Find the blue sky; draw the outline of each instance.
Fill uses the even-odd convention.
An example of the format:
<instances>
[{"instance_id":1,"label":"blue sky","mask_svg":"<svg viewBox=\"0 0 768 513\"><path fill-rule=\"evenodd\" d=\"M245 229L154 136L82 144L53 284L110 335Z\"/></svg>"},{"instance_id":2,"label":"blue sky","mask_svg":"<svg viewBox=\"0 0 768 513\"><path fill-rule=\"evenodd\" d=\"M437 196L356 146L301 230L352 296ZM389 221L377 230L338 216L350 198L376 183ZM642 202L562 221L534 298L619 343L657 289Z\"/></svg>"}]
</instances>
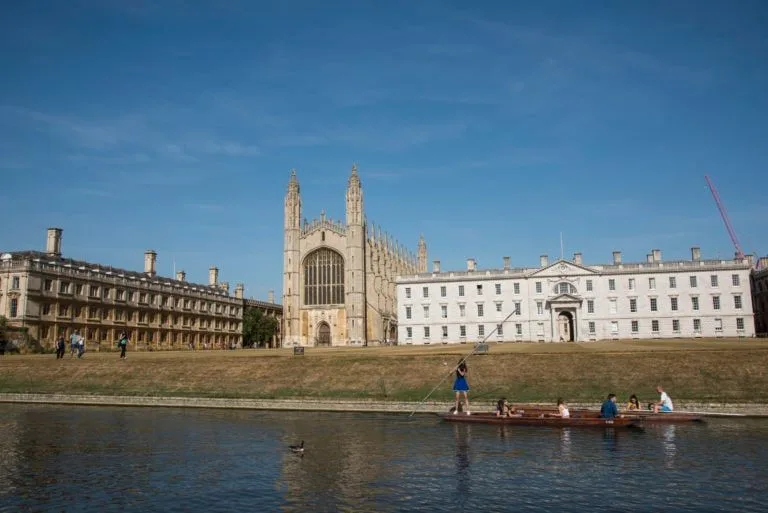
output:
<instances>
[{"instance_id":1,"label":"blue sky","mask_svg":"<svg viewBox=\"0 0 768 513\"><path fill-rule=\"evenodd\" d=\"M250 1L34 0L4 3L0 17L0 165L4 218L0 225L0 248L44 249L47 226L62 226L66 256L141 270L145 248L157 250L160 274L171 275L174 261L192 281L206 282L208 266L218 265L222 281L246 282L246 295L264 298L270 288L281 294L283 202L290 168L298 169L306 217L343 217L346 180L352 163L359 163L368 217L412 249L423 232L432 258L441 259L443 268L464 268L466 257L475 257L481 267L501 266L502 255L511 255L513 265L537 265L539 254L560 255L559 233L563 231L566 256L581 250L587 263L608 262L614 249L623 250L625 260L642 260L652 248L662 248L664 259L688 257L691 245L700 245L705 257L732 257L733 248L703 178L709 172L718 187L746 252L766 253L766 170L768 166L768 3L760 1L630 2L527 2L394 1L380 2Z\"/></svg>"}]
</instances>

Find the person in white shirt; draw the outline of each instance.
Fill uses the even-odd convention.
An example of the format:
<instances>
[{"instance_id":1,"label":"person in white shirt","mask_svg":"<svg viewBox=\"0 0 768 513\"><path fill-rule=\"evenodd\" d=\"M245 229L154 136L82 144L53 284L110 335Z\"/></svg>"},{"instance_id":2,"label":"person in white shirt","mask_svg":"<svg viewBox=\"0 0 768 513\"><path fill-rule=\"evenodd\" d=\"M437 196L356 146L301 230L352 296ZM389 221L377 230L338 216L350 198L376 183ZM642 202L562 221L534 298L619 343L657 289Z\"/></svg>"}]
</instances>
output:
<instances>
[{"instance_id":1,"label":"person in white shirt","mask_svg":"<svg viewBox=\"0 0 768 513\"><path fill-rule=\"evenodd\" d=\"M557 402L558 411L558 415L563 418L569 418L570 416L569 410L567 406L562 398L560 398Z\"/></svg>"},{"instance_id":2,"label":"person in white shirt","mask_svg":"<svg viewBox=\"0 0 768 513\"><path fill-rule=\"evenodd\" d=\"M82 335L78 335L78 341L77 339L78 349L78 358L82 358L82 357L85 352L85 341L83 336Z\"/></svg>"},{"instance_id":3,"label":"person in white shirt","mask_svg":"<svg viewBox=\"0 0 768 513\"><path fill-rule=\"evenodd\" d=\"M661 385L658 385L656 389L660 395L660 399L654 406L654 413L665 412L673 412L673 404L671 399L667 393L663 389Z\"/></svg>"}]
</instances>

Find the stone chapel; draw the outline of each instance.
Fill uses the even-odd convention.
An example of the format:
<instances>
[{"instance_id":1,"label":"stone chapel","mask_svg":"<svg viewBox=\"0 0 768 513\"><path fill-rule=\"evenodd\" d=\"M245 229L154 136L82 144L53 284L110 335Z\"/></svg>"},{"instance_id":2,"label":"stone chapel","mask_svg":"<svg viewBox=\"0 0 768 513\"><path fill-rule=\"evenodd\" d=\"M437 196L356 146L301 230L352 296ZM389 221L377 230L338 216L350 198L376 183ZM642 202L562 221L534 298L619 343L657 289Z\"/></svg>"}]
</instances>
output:
<instances>
[{"instance_id":1,"label":"stone chapel","mask_svg":"<svg viewBox=\"0 0 768 513\"><path fill-rule=\"evenodd\" d=\"M359 346L397 343L397 312L395 280L397 276L427 271L427 247L422 235L419 240L417 254L410 252L378 227L368 223L365 215L362 186L357 167L353 165L346 189L346 220L327 219L324 212L318 218L311 221L303 220L299 182L295 170L291 171L285 202L284 219L283 326L283 346Z\"/></svg>"}]
</instances>

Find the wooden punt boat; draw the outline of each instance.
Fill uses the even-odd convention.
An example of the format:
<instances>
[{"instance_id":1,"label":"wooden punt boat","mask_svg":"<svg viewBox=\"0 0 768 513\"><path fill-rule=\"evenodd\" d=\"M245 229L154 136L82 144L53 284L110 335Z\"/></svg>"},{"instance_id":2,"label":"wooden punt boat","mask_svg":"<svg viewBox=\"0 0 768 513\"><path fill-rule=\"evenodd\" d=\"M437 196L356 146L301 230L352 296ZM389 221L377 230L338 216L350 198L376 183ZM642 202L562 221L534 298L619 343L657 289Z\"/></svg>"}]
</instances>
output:
<instances>
[{"instance_id":1,"label":"wooden punt boat","mask_svg":"<svg viewBox=\"0 0 768 513\"><path fill-rule=\"evenodd\" d=\"M693 413L683 412L655 413L651 411L639 410L640 411L625 411L621 412L622 417L650 423L673 423L696 422L704 422L703 415ZM517 408L516 411L526 416L546 415L552 415L558 411L554 408L533 406L535 407L529 407ZM572 418L599 418L599 411L583 409L571 409L570 414Z\"/></svg>"},{"instance_id":2,"label":"wooden punt boat","mask_svg":"<svg viewBox=\"0 0 768 513\"><path fill-rule=\"evenodd\" d=\"M579 417L563 418L544 415L521 415L509 417L498 417L493 413L472 413L472 415L447 413L439 415L444 421L462 423L473 423L507 425L558 427L585 427L620 428L641 427L641 422L637 419L624 418L606 419L595 417Z\"/></svg>"}]
</instances>

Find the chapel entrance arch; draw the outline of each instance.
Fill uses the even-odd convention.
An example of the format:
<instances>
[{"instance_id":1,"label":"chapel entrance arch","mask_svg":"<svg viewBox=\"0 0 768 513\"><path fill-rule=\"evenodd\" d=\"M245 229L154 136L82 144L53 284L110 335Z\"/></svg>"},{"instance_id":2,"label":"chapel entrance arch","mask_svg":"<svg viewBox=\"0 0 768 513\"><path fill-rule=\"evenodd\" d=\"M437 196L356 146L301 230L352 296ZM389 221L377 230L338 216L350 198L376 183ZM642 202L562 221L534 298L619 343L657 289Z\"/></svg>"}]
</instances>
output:
<instances>
[{"instance_id":1,"label":"chapel entrance arch","mask_svg":"<svg viewBox=\"0 0 768 513\"><path fill-rule=\"evenodd\" d=\"M317 337L316 346L331 346L331 332L330 327L328 323L324 321L319 323L317 330Z\"/></svg>"}]
</instances>

